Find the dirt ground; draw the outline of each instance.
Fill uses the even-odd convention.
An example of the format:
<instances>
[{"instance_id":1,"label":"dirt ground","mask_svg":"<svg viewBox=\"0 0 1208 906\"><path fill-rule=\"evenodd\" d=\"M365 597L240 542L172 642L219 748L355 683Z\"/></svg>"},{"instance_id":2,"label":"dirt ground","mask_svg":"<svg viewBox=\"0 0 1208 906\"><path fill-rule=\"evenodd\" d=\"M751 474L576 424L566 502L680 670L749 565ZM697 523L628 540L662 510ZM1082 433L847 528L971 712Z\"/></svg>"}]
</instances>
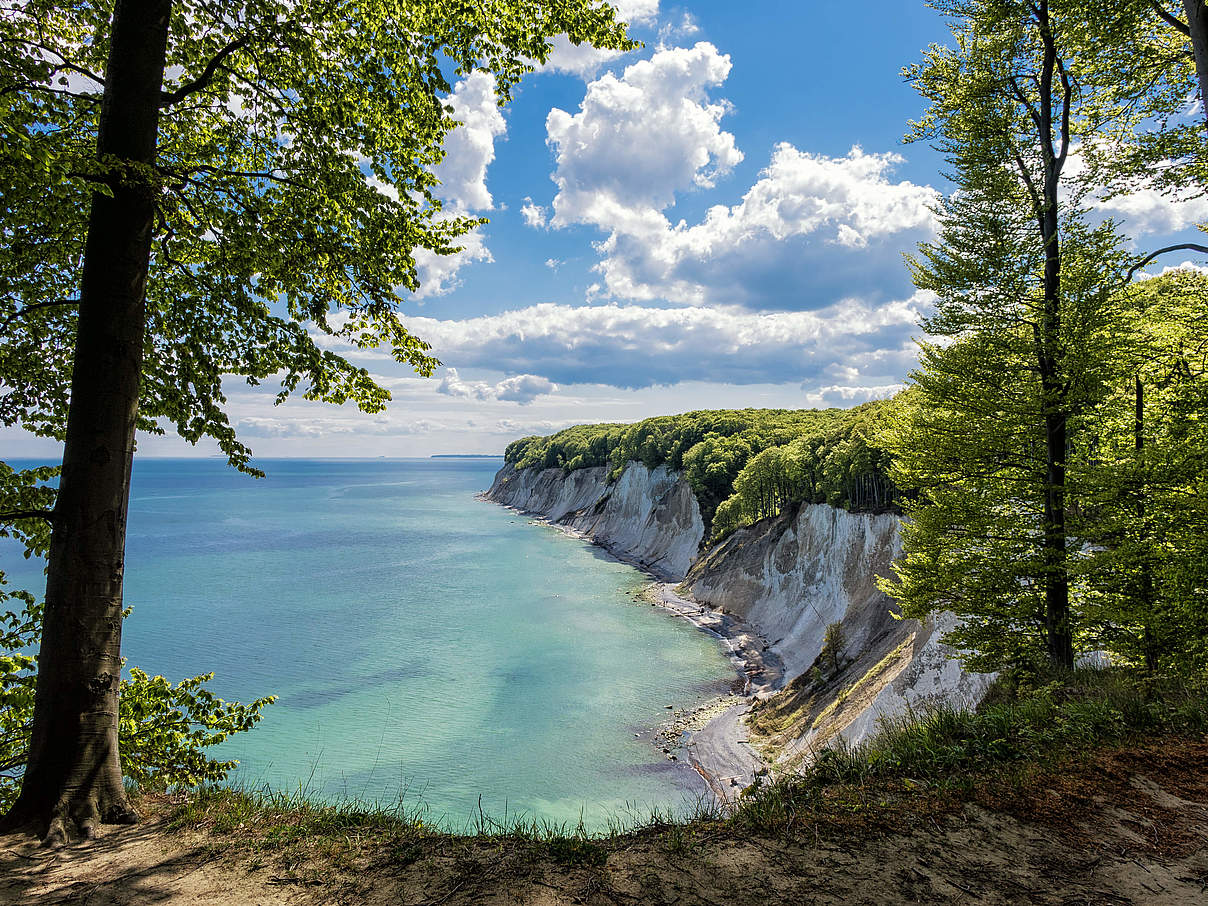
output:
<instances>
[{"instance_id":1,"label":"dirt ground","mask_svg":"<svg viewBox=\"0 0 1208 906\"><path fill-rule=\"evenodd\" d=\"M401 904L435 906L463 904L702 904L708 906L784 903L801 904L965 903L970 904L1208 904L1208 742L1200 740L1110 752L1033 780L983 784L959 796L926 794L880 803L874 790L861 808L834 804L822 818L774 835L750 835L723 823L653 829L587 846L433 836L413 841L362 839L302 841L276 849L249 829L218 835L202 826L167 829L171 802L148 803L153 814L141 826L108 829L93 843L48 852L30 838L0 837L0 902L33 906L143 904Z\"/></svg>"}]
</instances>

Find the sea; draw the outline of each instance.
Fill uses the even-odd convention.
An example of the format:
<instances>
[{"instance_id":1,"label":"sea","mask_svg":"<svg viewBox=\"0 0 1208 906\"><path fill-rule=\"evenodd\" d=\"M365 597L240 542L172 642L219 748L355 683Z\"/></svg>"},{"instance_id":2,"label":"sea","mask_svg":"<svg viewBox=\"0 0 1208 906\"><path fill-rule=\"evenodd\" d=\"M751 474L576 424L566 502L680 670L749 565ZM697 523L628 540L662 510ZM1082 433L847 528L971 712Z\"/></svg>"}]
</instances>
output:
<instances>
[{"instance_id":1,"label":"sea","mask_svg":"<svg viewBox=\"0 0 1208 906\"><path fill-rule=\"evenodd\" d=\"M653 730L676 709L691 708L726 692L735 677L719 641L637 596L649 578L584 541L475 496L489 485L502 460L487 459L261 460L268 477L254 480L213 459L137 459L133 475L127 544L123 649L128 665L175 680L213 671L210 688L222 698L246 701L269 694L279 696L253 731L232 737L212 754L240 761L228 782L244 788L290 793L330 802L362 802L394 807L454 831L524 820L598 831L692 808L708 794L703 782L684 761L670 761L653 740ZM23 560L9 541L0 550L11 586L43 591L42 562Z\"/></svg>"}]
</instances>

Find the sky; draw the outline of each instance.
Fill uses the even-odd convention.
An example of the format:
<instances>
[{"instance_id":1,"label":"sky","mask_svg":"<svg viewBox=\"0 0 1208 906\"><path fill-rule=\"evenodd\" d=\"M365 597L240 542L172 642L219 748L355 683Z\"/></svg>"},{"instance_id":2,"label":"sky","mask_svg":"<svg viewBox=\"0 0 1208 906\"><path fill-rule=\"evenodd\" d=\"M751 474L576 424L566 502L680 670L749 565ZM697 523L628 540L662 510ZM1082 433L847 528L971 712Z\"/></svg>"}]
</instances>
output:
<instances>
[{"instance_id":1,"label":"sky","mask_svg":"<svg viewBox=\"0 0 1208 906\"><path fill-rule=\"evenodd\" d=\"M946 24L919 0L696 2L613 0L645 48L621 56L559 41L551 61L523 81L508 108L497 108L491 76L477 73L456 83L449 99L463 125L449 136L439 173L445 208L488 218L457 257L421 257L421 290L399 302L402 321L444 364L431 379L420 378L381 353L326 344L368 368L394 396L384 416L296 400L274 407L272 392L228 381L229 415L240 436L260 457L401 457L448 453L501 453L510 440L583 422L624 421L705 408L849 406L896 393L916 362L917 320L928 311L929 297L912 287L902 256L935 235L931 204L947 187L936 151L901 139L924 105L900 73L930 43L948 39ZM1115 201L1109 211L1136 240L1171 235L1208 218L1208 202L1174 205L1150 192ZM215 455L213 444L190 445L172 437L139 437L141 456ZM49 442L0 430L7 456L48 456L57 451Z\"/></svg>"}]
</instances>

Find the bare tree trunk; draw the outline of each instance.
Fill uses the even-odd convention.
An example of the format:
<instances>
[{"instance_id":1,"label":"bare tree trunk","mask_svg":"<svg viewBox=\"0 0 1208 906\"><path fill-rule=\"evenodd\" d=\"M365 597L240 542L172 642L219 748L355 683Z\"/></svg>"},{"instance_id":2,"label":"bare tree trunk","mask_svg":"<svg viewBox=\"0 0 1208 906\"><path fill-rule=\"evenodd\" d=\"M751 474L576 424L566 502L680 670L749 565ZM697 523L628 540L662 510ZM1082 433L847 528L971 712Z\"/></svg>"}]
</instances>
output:
<instances>
[{"instance_id":1,"label":"bare tree trunk","mask_svg":"<svg viewBox=\"0 0 1208 906\"><path fill-rule=\"evenodd\" d=\"M1145 478L1147 471L1144 460L1144 432L1145 412L1144 389L1140 374L1135 376L1135 420L1134 425L1136 458L1141 477L1137 491L1137 508L1138 528L1142 543L1142 560L1137 592L1142 618L1143 631L1142 640L1146 670L1150 673L1157 672L1159 653L1152 629L1153 609L1155 599L1153 577L1150 566L1150 553L1151 541L1146 523L1146 508L1148 488Z\"/></svg>"},{"instance_id":2,"label":"bare tree trunk","mask_svg":"<svg viewBox=\"0 0 1208 906\"><path fill-rule=\"evenodd\" d=\"M1208 4L1203 0L1183 0L1189 34L1191 40L1200 90L1202 110L1208 128Z\"/></svg>"},{"instance_id":3,"label":"bare tree trunk","mask_svg":"<svg viewBox=\"0 0 1208 906\"><path fill-rule=\"evenodd\" d=\"M1039 136L1045 162L1042 209L1038 213L1038 223L1044 250L1043 296L1038 353L1044 413L1046 455L1044 549L1045 625L1049 663L1060 670L1073 668L1073 650L1069 598L1068 556L1066 532L1066 460L1068 419L1066 393L1060 363L1064 357L1062 347L1062 299L1061 276L1062 255L1059 213L1059 184L1068 146L1069 87L1065 85L1059 126L1053 122L1054 80L1059 64L1046 0L1041 0L1036 12L1045 51L1039 82ZM1058 130L1061 151L1053 151L1054 127Z\"/></svg>"},{"instance_id":4,"label":"bare tree trunk","mask_svg":"<svg viewBox=\"0 0 1208 906\"><path fill-rule=\"evenodd\" d=\"M94 833L97 822L131 822L138 819L128 802L120 770L117 721L125 529L145 333L145 294L157 194L153 173L171 0L116 0L97 153L106 166L112 195L93 194L87 237L64 458L49 557L46 604L29 760L19 799L4 820L4 827L29 829L53 843Z\"/></svg>"}]
</instances>

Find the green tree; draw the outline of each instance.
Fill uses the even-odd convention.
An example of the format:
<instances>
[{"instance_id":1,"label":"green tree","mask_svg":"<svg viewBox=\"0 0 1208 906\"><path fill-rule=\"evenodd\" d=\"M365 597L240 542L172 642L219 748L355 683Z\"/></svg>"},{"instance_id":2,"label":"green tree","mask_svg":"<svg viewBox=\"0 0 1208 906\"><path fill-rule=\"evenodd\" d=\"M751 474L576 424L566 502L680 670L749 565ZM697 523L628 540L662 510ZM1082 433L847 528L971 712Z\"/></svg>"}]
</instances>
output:
<instances>
[{"instance_id":1,"label":"green tree","mask_svg":"<svg viewBox=\"0 0 1208 906\"><path fill-rule=\"evenodd\" d=\"M632 47L610 7L581 0L496 0L480 3L379 0L191 0L117 0L111 4L31 0L0 11L0 113L4 254L0 261L0 323L4 324L0 421L64 439L64 455L55 508L8 515L52 524L43 632L28 762L19 798L4 820L6 827L28 827L51 839L91 834L97 822L135 820L122 784L118 740L122 568L129 480L136 430L173 428L189 441L212 437L235 467L254 472L223 411L223 375L280 382L279 400L300 389L304 397L379 411L390 397L366 372L318 345L311 333L336 337L360 347L388 346L395 358L427 374L437 363L395 317L396 291L417 288L416 250L447 254L477 221L446 215L433 193L443 138L456 122L442 99L452 76L479 70L493 73L501 103L521 76L550 53L552 35L614 48Z\"/></svg>"},{"instance_id":2,"label":"green tree","mask_svg":"<svg viewBox=\"0 0 1208 906\"><path fill-rule=\"evenodd\" d=\"M1156 189L1186 199L1208 192L1208 58L1208 9L1203 0L1122 0L1108 5L1078 0L1061 3L1063 16L1080 20L1067 30L1065 46L1078 72L1081 115L1094 125L1094 136L1079 149L1099 194L1109 198L1142 189ZM1172 251L1193 251L1208 254L1208 246L1201 243L1183 242L1150 251L1137 263L1137 267ZM1199 114L1193 114L1190 98L1200 98Z\"/></svg>"},{"instance_id":3,"label":"green tree","mask_svg":"<svg viewBox=\"0 0 1208 906\"><path fill-rule=\"evenodd\" d=\"M1202 672L1208 665L1208 614L1202 605L1208 584L1208 292L1208 280L1199 274L1179 272L1139 283L1120 295L1112 324L1114 341L1105 359L1108 370L1107 394L1086 416L1096 441L1086 483L1086 501L1095 518L1087 526L1088 545L1081 572L1088 599L1088 628L1097 644L1120 659L1153 671Z\"/></svg>"},{"instance_id":4,"label":"green tree","mask_svg":"<svg viewBox=\"0 0 1208 906\"><path fill-rule=\"evenodd\" d=\"M1085 188L1067 177L1072 146L1093 137L1104 108L1084 117L1082 86L1095 74L1079 69L1075 49L1082 24L1077 4L1058 0L940 0L930 4L951 19L955 47L933 46L906 74L931 105L909 138L932 140L949 161L957 190L940 204L941 239L923 246L911 264L916 285L937 294L936 312L922 326L945 344L925 346L908 417L894 434L895 481L921 491L910 506L898 581L887 585L911 616L945 606L967 616L964 641L991 646L1002 624L1013 626L1013 638L1039 641L1051 665L1073 667L1074 637L1071 603L1069 452L1080 443L1071 431L1074 416L1095 391L1094 348L1107 302L1118 280L1120 258L1110 224L1094 231L1081 224L1079 202ZM1001 660L1005 652L982 648L989 660Z\"/></svg>"}]
</instances>

